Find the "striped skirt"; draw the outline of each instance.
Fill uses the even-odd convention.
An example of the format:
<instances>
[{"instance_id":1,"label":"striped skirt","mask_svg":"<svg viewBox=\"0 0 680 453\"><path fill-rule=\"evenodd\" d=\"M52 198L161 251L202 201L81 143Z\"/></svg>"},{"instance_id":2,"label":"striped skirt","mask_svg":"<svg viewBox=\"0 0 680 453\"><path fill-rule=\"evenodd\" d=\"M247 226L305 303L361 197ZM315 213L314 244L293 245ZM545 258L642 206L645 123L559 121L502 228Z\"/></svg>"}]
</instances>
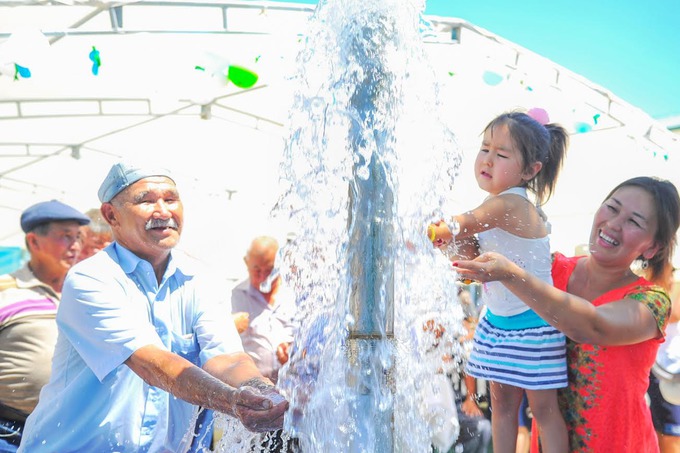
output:
<instances>
[{"instance_id":1,"label":"striped skirt","mask_svg":"<svg viewBox=\"0 0 680 453\"><path fill-rule=\"evenodd\" d=\"M474 377L531 390L563 388L567 386L566 341L565 335L550 325L512 330L503 329L493 326L486 317L482 317L476 329L473 341L473 348L466 366L466 373Z\"/></svg>"}]
</instances>

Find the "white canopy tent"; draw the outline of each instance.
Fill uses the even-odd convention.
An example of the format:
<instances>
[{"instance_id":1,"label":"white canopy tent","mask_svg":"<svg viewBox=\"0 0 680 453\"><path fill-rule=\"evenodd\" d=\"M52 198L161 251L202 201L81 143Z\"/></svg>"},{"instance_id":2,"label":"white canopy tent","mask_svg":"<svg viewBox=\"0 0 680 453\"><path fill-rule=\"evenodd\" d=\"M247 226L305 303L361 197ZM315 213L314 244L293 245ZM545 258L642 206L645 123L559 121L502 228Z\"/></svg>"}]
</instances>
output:
<instances>
[{"instance_id":1,"label":"white canopy tent","mask_svg":"<svg viewBox=\"0 0 680 453\"><path fill-rule=\"evenodd\" d=\"M25 206L55 197L84 211L98 205L96 191L111 163L120 159L158 160L176 171L187 210L184 249L221 268L229 279L243 274L242 258L246 243L256 233L268 232L285 237L285 225L270 224L269 211L277 197L278 167L286 141L288 113L295 82L290 77L314 7L292 3L195 1L75 2L0 0L0 246L22 246L23 238L18 219ZM572 143L555 197L545 207L553 225L553 247L568 253L586 240L592 214L610 188L627 177L646 173L671 179L680 187L680 145L677 138L645 113L576 74L483 29L456 18L426 17L432 29L422 37L448 109L447 118L458 139L465 160L446 209L459 210L474 206L482 197L470 168L483 126L497 113L516 108L540 107L573 132ZM258 82L248 89L219 81L217 75L229 65L240 65L258 74ZM102 64L95 76L91 51L97 50ZM31 77L21 75L25 67L31 71Z\"/></svg>"}]
</instances>

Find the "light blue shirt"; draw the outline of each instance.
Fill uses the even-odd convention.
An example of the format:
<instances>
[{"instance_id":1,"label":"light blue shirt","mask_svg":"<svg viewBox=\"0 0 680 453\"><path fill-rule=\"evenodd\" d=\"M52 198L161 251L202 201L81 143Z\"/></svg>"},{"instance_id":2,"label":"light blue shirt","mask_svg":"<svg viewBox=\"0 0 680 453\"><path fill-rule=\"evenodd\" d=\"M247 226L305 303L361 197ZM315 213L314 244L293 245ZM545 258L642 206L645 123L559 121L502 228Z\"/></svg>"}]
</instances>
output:
<instances>
[{"instance_id":1,"label":"light blue shirt","mask_svg":"<svg viewBox=\"0 0 680 453\"><path fill-rule=\"evenodd\" d=\"M228 309L229 303L220 299L218 288L212 289L214 283L197 275L196 263L173 251L166 272L158 285L151 265L117 243L113 243L102 251L74 266L67 275L57 316L59 332L50 381L42 390L38 405L28 419L19 451L29 453L104 452L185 452L190 445L192 423L197 407L149 385L123 363L140 347L151 345L176 353L199 366L217 355L243 351L241 343Z\"/></svg>"}]
</instances>

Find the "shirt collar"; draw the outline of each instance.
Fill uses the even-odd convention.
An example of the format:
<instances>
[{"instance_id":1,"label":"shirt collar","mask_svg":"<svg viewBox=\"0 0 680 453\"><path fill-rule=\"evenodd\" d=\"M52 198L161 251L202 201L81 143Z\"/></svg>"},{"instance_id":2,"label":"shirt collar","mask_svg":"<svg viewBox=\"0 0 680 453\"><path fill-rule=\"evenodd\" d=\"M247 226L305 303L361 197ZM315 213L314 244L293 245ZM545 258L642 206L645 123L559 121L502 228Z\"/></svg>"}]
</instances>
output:
<instances>
[{"instance_id":1,"label":"shirt collar","mask_svg":"<svg viewBox=\"0 0 680 453\"><path fill-rule=\"evenodd\" d=\"M17 288L25 289L39 287L43 288L56 297L59 295L48 285L41 281L34 275L29 266L27 262L24 266L11 274L14 277L16 281Z\"/></svg>"},{"instance_id":2,"label":"shirt collar","mask_svg":"<svg viewBox=\"0 0 680 453\"><path fill-rule=\"evenodd\" d=\"M183 253L177 253L174 249L170 253L168 264L164 274L168 276L179 273L187 277L196 275L196 268L193 262ZM132 273L142 263L146 263L149 265L148 261L144 260L117 242L114 242L106 248L112 248L113 253L117 256L117 260L124 272L128 274Z\"/></svg>"}]
</instances>

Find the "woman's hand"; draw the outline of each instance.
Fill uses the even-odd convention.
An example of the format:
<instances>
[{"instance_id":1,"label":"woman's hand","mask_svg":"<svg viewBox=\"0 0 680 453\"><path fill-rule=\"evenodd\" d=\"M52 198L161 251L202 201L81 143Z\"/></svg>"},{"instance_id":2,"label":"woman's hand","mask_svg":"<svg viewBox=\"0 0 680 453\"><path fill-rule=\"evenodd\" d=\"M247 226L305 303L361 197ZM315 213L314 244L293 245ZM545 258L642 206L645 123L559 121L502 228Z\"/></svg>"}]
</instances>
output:
<instances>
[{"instance_id":1,"label":"woman's hand","mask_svg":"<svg viewBox=\"0 0 680 453\"><path fill-rule=\"evenodd\" d=\"M516 277L520 268L514 263L504 256L494 252L487 252L472 260L457 260L452 263L460 277L480 282L499 281L508 280Z\"/></svg>"}]
</instances>

